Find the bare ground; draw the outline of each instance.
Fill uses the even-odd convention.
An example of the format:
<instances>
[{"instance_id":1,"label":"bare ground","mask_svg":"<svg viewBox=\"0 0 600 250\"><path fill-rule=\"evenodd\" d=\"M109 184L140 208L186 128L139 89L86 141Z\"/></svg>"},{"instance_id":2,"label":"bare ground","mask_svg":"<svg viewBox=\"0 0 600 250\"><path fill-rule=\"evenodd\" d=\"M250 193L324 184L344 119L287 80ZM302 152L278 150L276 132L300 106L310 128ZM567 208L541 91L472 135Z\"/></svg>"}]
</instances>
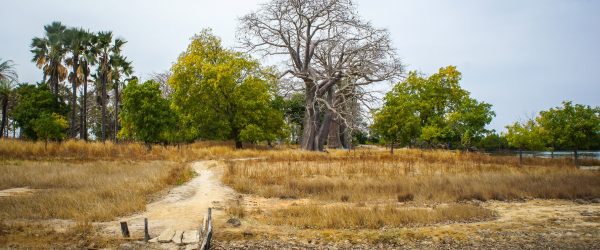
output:
<instances>
[{"instance_id":1,"label":"bare ground","mask_svg":"<svg viewBox=\"0 0 600 250\"><path fill-rule=\"evenodd\" d=\"M226 202L234 197L235 192L230 188L222 184L220 180L223 170L216 161L201 161L193 163L192 167L198 176L185 184L174 188L169 191L167 195L155 202L148 204L145 212L122 218L112 222L101 223L97 224L102 228L103 232L109 235L120 235L120 229L119 222L124 221L128 223L132 237L139 237L143 235L144 218L148 218L149 224L149 232L152 238L159 235L164 229L185 230L197 229L200 225L209 207L213 207L213 216L217 218L224 216L223 207Z\"/></svg>"}]
</instances>

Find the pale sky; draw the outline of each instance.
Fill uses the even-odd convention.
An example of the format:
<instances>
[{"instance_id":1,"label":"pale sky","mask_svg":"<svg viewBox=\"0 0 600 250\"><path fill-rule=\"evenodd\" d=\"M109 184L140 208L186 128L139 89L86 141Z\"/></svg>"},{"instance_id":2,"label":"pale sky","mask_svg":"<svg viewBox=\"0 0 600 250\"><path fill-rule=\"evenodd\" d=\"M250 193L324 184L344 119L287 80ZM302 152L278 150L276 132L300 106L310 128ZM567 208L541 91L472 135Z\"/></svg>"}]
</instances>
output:
<instances>
[{"instance_id":1,"label":"pale sky","mask_svg":"<svg viewBox=\"0 0 600 250\"><path fill-rule=\"evenodd\" d=\"M563 99L594 106L600 105L600 1L592 0L408 0L357 0L359 14L377 27L388 28L407 70L418 70L430 75L445 65L456 65L463 74L462 87L470 91L475 98L491 103L497 115L490 127L500 131L509 123L530 117L541 110L560 105ZM54 21L60 21L68 26L81 27L94 31L111 30L116 35L129 41L123 52L133 63L136 75L146 78L150 73L168 70L179 54L187 47L190 37L204 28L212 28L215 34L221 37L226 46L236 46L235 33L239 17L259 7L262 1L242 0L222 0L218 1L198 0L115 0L95 1L55 0L51 1L29 0L0 0L0 17L4 24L0 26L0 58L13 60L17 65L20 81L33 83L41 80L42 74L30 60L29 46L32 38L43 35L43 26Z\"/></svg>"}]
</instances>

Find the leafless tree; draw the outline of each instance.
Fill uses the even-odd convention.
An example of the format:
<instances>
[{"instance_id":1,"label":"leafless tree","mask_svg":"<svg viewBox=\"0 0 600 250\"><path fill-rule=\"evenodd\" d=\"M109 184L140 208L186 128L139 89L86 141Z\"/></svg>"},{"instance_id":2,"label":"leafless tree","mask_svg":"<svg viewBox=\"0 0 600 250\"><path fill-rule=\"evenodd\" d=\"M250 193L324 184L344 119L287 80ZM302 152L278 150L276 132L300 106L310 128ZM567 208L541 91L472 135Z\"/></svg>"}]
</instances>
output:
<instances>
[{"instance_id":1,"label":"leafless tree","mask_svg":"<svg viewBox=\"0 0 600 250\"><path fill-rule=\"evenodd\" d=\"M164 71L160 73L154 73L150 74L150 79L159 83L160 88L163 98L167 98L171 95L173 91L171 87L168 83L168 81L172 74L170 71Z\"/></svg>"},{"instance_id":2,"label":"leafless tree","mask_svg":"<svg viewBox=\"0 0 600 250\"><path fill-rule=\"evenodd\" d=\"M304 85L306 113L304 119L304 129L300 146L306 150L323 150L332 120L343 121L343 115L338 105L335 104L339 94L346 94L348 89L353 89L376 82L390 80L402 74L402 67L386 30L374 28L371 24L360 19L351 0L274 0L265 4L257 11L242 17L238 37L243 46L250 51L266 56L283 55L288 57L288 65L282 77L290 76L301 79ZM344 79L352 79L353 81L342 85Z\"/></svg>"}]
</instances>

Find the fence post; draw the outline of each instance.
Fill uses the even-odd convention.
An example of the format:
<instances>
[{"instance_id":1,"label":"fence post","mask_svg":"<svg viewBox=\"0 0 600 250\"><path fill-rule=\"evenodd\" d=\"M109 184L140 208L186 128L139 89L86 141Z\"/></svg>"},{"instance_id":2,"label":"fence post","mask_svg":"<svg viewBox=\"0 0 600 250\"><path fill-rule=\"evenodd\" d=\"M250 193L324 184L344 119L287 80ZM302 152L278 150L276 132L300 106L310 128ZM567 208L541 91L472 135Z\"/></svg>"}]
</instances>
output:
<instances>
[{"instance_id":1,"label":"fence post","mask_svg":"<svg viewBox=\"0 0 600 250\"><path fill-rule=\"evenodd\" d=\"M144 242L148 242L150 239L148 227L148 219L146 218L144 218Z\"/></svg>"},{"instance_id":2,"label":"fence post","mask_svg":"<svg viewBox=\"0 0 600 250\"><path fill-rule=\"evenodd\" d=\"M120 223L122 234L123 237L128 238L130 237L130 234L128 228L127 222L123 221L124 222L120 222Z\"/></svg>"},{"instance_id":3,"label":"fence post","mask_svg":"<svg viewBox=\"0 0 600 250\"><path fill-rule=\"evenodd\" d=\"M200 241L200 245L199 249L202 250L206 250L210 249L210 243L212 236L212 222L211 215L212 211L211 208L208 208L208 213L206 217L205 216L205 221L203 225L202 224L201 229L200 236L204 235L203 239Z\"/></svg>"}]
</instances>

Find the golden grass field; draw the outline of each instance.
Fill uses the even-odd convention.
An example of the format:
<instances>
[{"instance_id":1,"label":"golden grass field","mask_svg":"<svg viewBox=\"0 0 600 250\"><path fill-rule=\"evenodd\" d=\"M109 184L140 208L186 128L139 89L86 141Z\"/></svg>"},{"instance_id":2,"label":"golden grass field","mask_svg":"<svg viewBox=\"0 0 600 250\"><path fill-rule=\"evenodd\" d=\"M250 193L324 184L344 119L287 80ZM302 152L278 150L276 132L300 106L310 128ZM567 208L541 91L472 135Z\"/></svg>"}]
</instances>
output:
<instances>
[{"instance_id":1,"label":"golden grass field","mask_svg":"<svg viewBox=\"0 0 600 250\"><path fill-rule=\"evenodd\" d=\"M163 194L170 188L194 178L188 164L198 160L220 160L221 180L240 194L224 208L227 216L242 219L242 228L232 228L222 220L217 225L216 240L226 242L233 240L254 240L256 234L263 235L261 239L283 235L302 235L309 238L320 238L332 241L346 239L369 238L371 243L396 242L388 238L400 235L423 239L439 233L443 225L456 225L450 234L469 239L468 232L477 231L470 226L502 220L513 203L543 200L583 201L589 202L600 198L600 172L579 170L567 159L526 158L521 165L517 157L489 155L456 151L400 149L393 156L387 151L378 149L334 150L325 153L307 152L287 147L271 149L258 147L235 151L230 143L203 142L179 146L154 146L150 151L141 143L88 143L77 141L49 144L0 139L0 190L27 187L33 191L24 195L0 197L0 247L23 247L38 248L47 244L60 248L68 246L85 247L115 247L122 241L98 233L92 224L143 211L147 203ZM57 219L72 221L65 230L57 231L50 226ZM34 243L25 241L32 235L39 235ZM585 160L588 165L600 165L596 160ZM240 158L249 159L244 161L231 161Z\"/></svg>"}]
</instances>

